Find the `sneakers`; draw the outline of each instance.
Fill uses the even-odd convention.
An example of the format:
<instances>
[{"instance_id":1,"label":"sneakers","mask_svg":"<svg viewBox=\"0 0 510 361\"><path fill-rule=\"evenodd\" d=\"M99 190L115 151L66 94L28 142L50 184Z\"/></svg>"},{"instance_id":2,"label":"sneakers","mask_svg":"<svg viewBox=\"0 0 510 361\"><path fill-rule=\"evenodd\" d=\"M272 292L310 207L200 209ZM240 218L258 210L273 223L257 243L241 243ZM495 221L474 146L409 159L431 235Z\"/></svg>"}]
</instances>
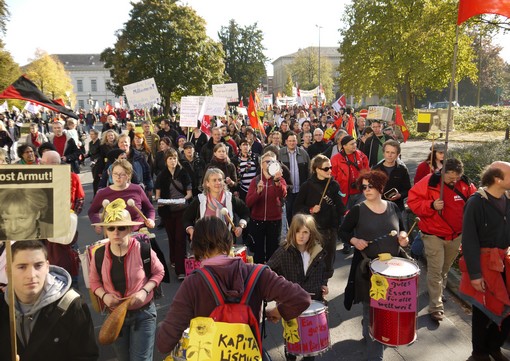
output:
<instances>
[{"instance_id":1,"label":"sneakers","mask_svg":"<svg viewBox=\"0 0 510 361\"><path fill-rule=\"evenodd\" d=\"M179 274L177 277L179 281L183 281L185 278L186 277L185 274Z\"/></svg>"},{"instance_id":2,"label":"sneakers","mask_svg":"<svg viewBox=\"0 0 510 361\"><path fill-rule=\"evenodd\" d=\"M437 311L430 313L430 315L431 319L438 322L443 321L444 317L444 312L442 311Z\"/></svg>"},{"instance_id":3,"label":"sneakers","mask_svg":"<svg viewBox=\"0 0 510 361\"><path fill-rule=\"evenodd\" d=\"M350 254L352 248L353 247L349 244L344 243L344 245L342 251L343 254Z\"/></svg>"}]
</instances>

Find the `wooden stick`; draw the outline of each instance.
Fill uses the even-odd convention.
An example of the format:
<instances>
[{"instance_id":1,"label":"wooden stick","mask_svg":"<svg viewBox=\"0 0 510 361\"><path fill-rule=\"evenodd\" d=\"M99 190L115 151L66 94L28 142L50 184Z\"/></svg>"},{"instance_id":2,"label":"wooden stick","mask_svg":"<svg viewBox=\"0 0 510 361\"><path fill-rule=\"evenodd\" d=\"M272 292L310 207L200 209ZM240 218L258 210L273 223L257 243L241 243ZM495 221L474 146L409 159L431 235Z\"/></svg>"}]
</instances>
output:
<instances>
[{"instance_id":1,"label":"wooden stick","mask_svg":"<svg viewBox=\"0 0 510 361\"><path fill-rule=\"evenodd\" d=\"M144 220L146 222L148 221L147 217L143 214L141 210L137 207L133 199L128 199L127 204L136 210L141 216Z\"/></svg>"},{"instance_id":2,"label":"wooden stick","mask_svg":"<svg viewBox=\"0 0 510 361\"><path fill-rule=\"evenodd\" d=\"M319 207L320 207L326 192L328 187L331 180L331 177L329 177L326 185L323 192L319 203Z\"/></svg>"},{"instance_id":3,"label":"wooden stick","mask_svg":"<svg viewBox=\"0 0 510 361\"><path fill-rule=\"evenodd\" d=\"M10 323L11 345L11 360L16 361L17 349L16 319L15 314L15 302L13 282L12 275L12 256L11 241L7 240L9 241L5 241L6 245L6 267L8 279L8 292L9 314Z\"/></svg>"}]
</instances>

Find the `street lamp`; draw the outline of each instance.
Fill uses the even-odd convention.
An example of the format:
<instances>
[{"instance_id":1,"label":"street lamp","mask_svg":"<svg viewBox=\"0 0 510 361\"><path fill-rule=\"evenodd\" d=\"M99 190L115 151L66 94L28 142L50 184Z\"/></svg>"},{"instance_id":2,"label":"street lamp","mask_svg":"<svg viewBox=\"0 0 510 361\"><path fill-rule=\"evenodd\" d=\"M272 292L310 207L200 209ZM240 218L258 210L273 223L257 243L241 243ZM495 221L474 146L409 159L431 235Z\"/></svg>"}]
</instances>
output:
<instances>
[{"instance_id":1,"label":"street lamp","mask_svg":"<svg viewBox=\"0 0 510 361\"><path fill-rule=\"evenodd\" d=\"M319 86L318 95L317 97L319 98L321 90L321 60L320 62L321 55L320 36L320 31L322 27L322 26L316 24L315 26L318 28L319 33L319 37L318 56L318 76Z\"/></svg>"}]
</instances>

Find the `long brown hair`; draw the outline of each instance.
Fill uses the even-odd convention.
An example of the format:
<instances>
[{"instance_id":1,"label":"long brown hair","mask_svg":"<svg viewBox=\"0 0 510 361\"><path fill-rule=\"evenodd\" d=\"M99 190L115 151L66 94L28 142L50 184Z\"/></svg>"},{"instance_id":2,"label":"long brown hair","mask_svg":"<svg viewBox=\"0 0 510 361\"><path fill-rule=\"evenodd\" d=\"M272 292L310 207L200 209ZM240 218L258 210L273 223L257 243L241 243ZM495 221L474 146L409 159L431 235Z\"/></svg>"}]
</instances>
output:
<instances>
[{"instance_id":1,"label":"long brown hair","mask_svg":"<svg viewBox=\"0 0 510 361\"><path fill-rule=\"evenodd\" d=\"M315 220L311 215L307 215L299 213L294 216L288 231L286 239L283 243L284 248L287 249L291 246L297 248L296 239L296 234L301 228L306 227L310 232L310 237L306 245L306 251L310 252L313 247L317 244L322 244L322 238L316 226Z\"/></svg>"}]
</instances>

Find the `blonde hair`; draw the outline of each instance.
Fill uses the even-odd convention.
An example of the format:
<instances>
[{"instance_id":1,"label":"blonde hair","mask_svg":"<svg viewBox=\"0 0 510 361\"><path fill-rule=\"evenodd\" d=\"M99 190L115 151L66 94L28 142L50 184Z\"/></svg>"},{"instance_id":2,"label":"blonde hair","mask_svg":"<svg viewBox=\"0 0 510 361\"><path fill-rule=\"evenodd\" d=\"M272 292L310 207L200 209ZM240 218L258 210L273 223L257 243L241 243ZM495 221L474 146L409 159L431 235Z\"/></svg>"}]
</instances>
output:
<instances>
[{"instance_id":1,"label":"blonde hair","mask_svg":"<svg viewBox=\"0 0 510 361\"><path fill-rule=\"evenodd\" d=\"M299 213L294 216L288 231L286 239L282 244L285 249L287 249L291 246L297 248L296 237L297 233L301 228L306 227L310 232L310 237L306 245L306 251L310 252L313 247L317 244L322 245L322 238L316 226L315 220L311 215L307 215Z\"/></svg>"},{"instance_id":2,"label":"blonde hair","mask_svg":"<svg viewBox=\"0 0 510 361\"><path fill-rule=\"evenodd\" d=\"M223 182L225 180L225 176L223 171L222 170L218 168L213 167L208 169L207 170L204 175L202 184L203 186L203 193L207 195L209 192L206 185L207 182L212 175L219 175L223 178ZM228 190L228 189L225 183L224 184L224 191Z\"/></svg>"},{"instance_id":3,"label":"blonde hair","mask_svg":"<svg viewBox=\"0 0 510 361\"><path fill-rule=\"evenodd\" d=\"M113 144L117 144L118 138L118 133L111 129L104 131L101 135L101 145L106 144L108 143L107 138L108 134L113 134L115 138L114 139Z\"/></svg>"}]
</instances>

